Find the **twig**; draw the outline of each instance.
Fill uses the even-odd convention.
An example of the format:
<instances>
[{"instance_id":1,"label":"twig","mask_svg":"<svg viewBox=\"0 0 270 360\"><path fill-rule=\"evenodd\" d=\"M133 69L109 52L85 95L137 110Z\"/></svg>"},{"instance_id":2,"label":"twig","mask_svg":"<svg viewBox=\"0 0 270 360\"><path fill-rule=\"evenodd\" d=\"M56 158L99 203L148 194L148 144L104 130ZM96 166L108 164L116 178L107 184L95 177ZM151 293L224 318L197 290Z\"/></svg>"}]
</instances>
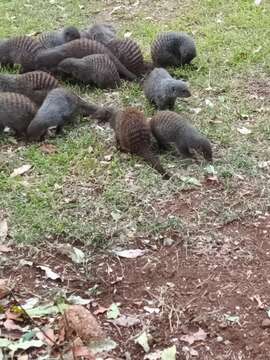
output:
<instances>
[{"instance_id":1,"label":"twig","mask_svg":"<svg viewBox=\"0 0 270 360\"><path fill-rule=\"evenodd\" d=\"M61 360L64 360L62 355L62 351L60 349L58 344L46 334L44 330L35 322L23 307L20 303L15 296L13 291L11 289L10 293L11 297L12 297L16 304L22 311L25 316L34 326L38 328L45 338L47 338L50 342L54 344L54 345L59 351Z\"/></svg>"}]
</instances>

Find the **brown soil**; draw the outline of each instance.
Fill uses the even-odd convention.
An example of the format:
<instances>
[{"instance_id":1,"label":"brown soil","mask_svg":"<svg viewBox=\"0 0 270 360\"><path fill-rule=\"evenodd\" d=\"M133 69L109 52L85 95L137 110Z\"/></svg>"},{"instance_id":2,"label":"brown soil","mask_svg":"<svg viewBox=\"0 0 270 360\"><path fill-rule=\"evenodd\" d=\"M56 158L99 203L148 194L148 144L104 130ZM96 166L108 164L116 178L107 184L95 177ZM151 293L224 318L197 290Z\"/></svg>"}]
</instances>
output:
<instances>
[{"instance_id":1,"label":"brown soil","mask_svg":"<svg viewBox=\"0 0 270 360\"><path fill-rule=\"evenodd\" d=\"M11 260L2 272L1 277L14 279L16 293L20 301L38 295L47 300L53 293L57 293L57 288L64 288L69 292L89 298L89 289L98 284L99 295L94 295L90 310L95 311L97 306L108 307L114 302L120 303L121 314L138 316L140 324L127 328L116 326L109 322L104 314L97 315L107 334L120 345L114 352L115 358L123 358L125 352L129 352L132 359L143 359L144 351L134 343L134 336L146 328L153 338L151 351L176 344L178 353L177 359L190 359L189 355L183 351L183 347L188 346L199 353L199 359L269 359L270 345L269 341L270 329L262 329L262 321L267 318L267 311L270 305L270 214L264 214L245 225L235 221L217 230L227 240L217 245L209 254L193 251L177 241L170 247L159 246L153 251L153 243L148 243L143 239L138 239L128 248L139 248L148 250L147 254L136 259L125 259L110 255L98 254L88 266L78 267L71 263L68 257L63 256L52 248L40 251L29 256L25 248L16 249L16 265L20 259L34 261L33 266L19 265L15 268ZM207 339L202 342L196 342L191 346L180 340L181 336L190 332L195 332L200 326L207 334ZM62 275L63 282L46 280L43 273L34 265L47 265ZM145 306L159 309L158 313L150 314L145 310ZM228 321L228 315L239 317L239 321ZM189 204L183 204L188 212L192 211Z\"/></svg>"}]
</instances>

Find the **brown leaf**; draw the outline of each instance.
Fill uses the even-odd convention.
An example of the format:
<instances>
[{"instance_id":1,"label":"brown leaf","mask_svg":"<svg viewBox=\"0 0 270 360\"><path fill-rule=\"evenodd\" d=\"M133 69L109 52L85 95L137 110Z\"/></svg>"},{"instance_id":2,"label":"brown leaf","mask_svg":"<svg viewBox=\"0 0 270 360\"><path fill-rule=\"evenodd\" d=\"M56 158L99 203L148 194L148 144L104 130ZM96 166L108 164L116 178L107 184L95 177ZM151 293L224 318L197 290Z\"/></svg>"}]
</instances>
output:
<instances>
[{"instance_id":1,"label":"brown leaf","mask_svg":"<svg viewBox=\"0 0 270 360\"><path fill-rule=\"evenodd\" d=\"M68 327L65 332L68 334L75 332L78 337L85 341L94 340L98 340L104 338L104 334L99 324L94 316L86 309L80 305L73 305L65 310L64 319L65 326Z\"/></svg>"},{"instance_id":2,"label":"brown leaf","mask_svg":"<svg viewBox=\"0 0 270 360\"><path fill-rule=\"evenodd\" d=\"M13 249L5 245L0 245L0 252L5 253L13 251L11 250Z\"/></svg>"},{"instance_id":3,"label":"brown leaf","mask_svg":"<svg viewBox=\"0 0 270 360\"><path fill-rule=\"evenodd\" d=\"M202 341L206 340L207 334L203 329L199 328L199 329L196 333L188 334L190 335L185 335L181 336L180 340L187 342L191 345L195 342L198 341Z\"/></svg>"},{"instance_id":4,"label":"brown leaf","mask_svg":"<svg viewBox=\"0 0 270 360\"><path fill-rule=\"evenodd\" d=\"M47 154L53 154L57 153L57 147L55 145L51 144L44 144L40 146L40 149L42 153Z\"/></svg>"},{"instance_id":5,"label":"brown leaf","mask_svg":"<svg viewBox=\"0 0 270 360\"><path fill-rule=\"evenodd\" d=\"M54 330L52 329L45 329L47 330L43 330L43 332L37 332L36 336L37 336L38 339L43 341L47 343L49 346L53 346L55 343L55 337Z\"/></svg>"},{"instance_id":6,"label":"brown leaf","mask_svg":"<svg viewBox=\"0 0 270 360\"><path fill-rule=\"evenodd\" d=\"M7 319L3 324L6 329L10 331L12 330L16 330L23 331L23 330L19 325L15 324L13 320L9 319Z\"/></svg>"},{"instance_id":7,"label":"brown leaf","mask_svg":"<svg viewBox=\"0 0 270 360\"><path fill-rule=\"evenodd\" d=\"M93 354L93 353L90 352L86 346L77 346L73 347L73 352L76 358L78 358L83 357L84 359L91 360L96 360L96 359Z\"/></svg>"},{"instance_id":8,"label":"brown leaf","mask_svg":"<svg viewBox=\"0 0 270 360\"><path fill-rule=\"evenodd\" d=\"M106 312L106 311L109 309L101 306L99 306L97 310L95 310L93 314L96 315L102 314Z\"/></svg>"},{"instance_id":9,"label":"brown leaf","mask_svg":"<svg viewBox=\"0 0 270 360\"><path fill-rule=\"evenodd\" d=\"M8 280L6 279L0 279L0 299L2 299L9 294L10 291L7 285L8 285Z\"/></svg>"}]
</instances>

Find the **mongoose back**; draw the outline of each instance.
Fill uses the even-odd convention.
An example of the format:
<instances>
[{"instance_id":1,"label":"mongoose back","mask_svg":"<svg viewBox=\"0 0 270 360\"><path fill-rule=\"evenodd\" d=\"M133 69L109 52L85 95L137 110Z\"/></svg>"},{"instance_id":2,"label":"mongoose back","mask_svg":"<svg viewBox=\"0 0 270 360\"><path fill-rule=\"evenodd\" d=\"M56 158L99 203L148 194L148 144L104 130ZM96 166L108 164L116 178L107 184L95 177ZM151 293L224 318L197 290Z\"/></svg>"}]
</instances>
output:
<instances>
[{"instance_id":1,"label":"mongoose back","mask_svg":"<svg viewBox=\"0 0 270 360\"><path fill-rule=\"evenodd\" d=\"M95 113L99 108L98 106L88 103L70 91L60 87L50 91L45 99L43 103L37 112L35 117L31 122L27 130L27 135L30 140L38 140L46 134L48 128L52 127L56 127L58 133L66 123L74 118L78 114L85 116L89 116Z\"/></svg>"},{"instance_id":2,"label":"mongoose back","mask_svg":"<svg viewBox=\"0 0 270 360\"><path fill-rule=\"evenodd\" d=\"M177 80L171 77L171 76L165 69L161 68L155 68L146 78L143 84L144 89L144 93L148 100L156 106L160 110L170 109L174 108L177 97L187 97L192 96L185 82L181 80Z\"/></svg>"},{"instance_id":3,"label":"mongoose back","mask_svg":"<svg viewBox=\"0 0 270 360\"><path fill-rule=\"evenodd\" d=\"M8 66L6 65L12 66L16 64L22 65L20 71L22 73L30 71L35 70L35 58L40 51L44 49L42 45L39 42L39 41L27 36L21 36L5 40L0 42L0 62L2 66Z\"/></svg>"},{"instance_id":4,"label":"mongoose back","mask_svg":"<svg viewBox=\"0 0 270 360\"><path fill-rule=\"evenodd\" d=\"M111 60L109 56L105 54L97 54L93 55L90 55L80 59L74 58L68 58L60 62L58 66L58 70L70 74L77 79L85 83L90 84L94 84L101 88L114 88L120 85L120 78L117 70L115 64Z\"/></svg>"},{"instance_id":5,"label":"mongoose back","mask_svg":"<svg viewBox=\"0 0 270 360\"><path fill-rule=\"evenodd\" d=\"M180 115L174 112L170 111L160 111L155 114L150 121L151 130L153 134L161 148L167 148L171 143L175 144L179 152L185 156L190 157L192 156L194 150L199 153L203 155L205 159L211 162L212 160L212 149L209 140L196 129Z\"/></svg>"},{"instance_id":6,"label":"mongoose back","mask_svg":"<svg viewBox=\"0 0 270 360\"><path fill-rule=\"evenodd\" d=\"M196 48L194 40L190 36L185 33L179 32L168 32L159 35L153 43L151 47L151 54L153 62L156 67L179 66L191 63L192 59L196 57Z\"/></svg>"},{"instance_id":7,"label":"mongoose back","mask_svg":"<svg viewBox=\"0 0 270 360\"><path fill-rule=\"evenodd\" d=\"M8 127L15 131L16 136L25 136L27 128L29 124L34 117L37 111L37 107L30 99L25 96L21 94L9 92L0 93L0 133L6 127Z\"/></svg>"},{"instance_id":8,"label":"mongoose back","mask_svg":"<svg viewBox=\"0 0 270 360\"><path fill-rule=\"evenodd\" d=\"M95 24L88 28L81 31L80 33L82 38L84 37L93 40L95 40L105 45L106 45L112 40L116 37L116 30L113 26L109 24L102 23L100 24Z\"/></svg>"},{"instance_id":9,"label":"mongoose back","mask_svg":"<svg viewBox=\"0 0 270 360\"><path fill-rule=\"evenodd\" d=\"M131 107L121 111L112 110L109 120L111 127L114 129L117 147L122 151L137 155L141 157L156 170L161 174L168 180L169 176L161 165L158 156L154 154L151 148L151 134L149 126L143 113L136 109Z\"/></svg>"},{"instance_id":10,"label":"mongoose back","mask_svg":"<svg viewBox=\"0 0 270 360\"><path fill-rule=\"evenodd\" d=\"M41 104L50 90L59 86L58 80L49 74L45 72L39 71L34 71L25 74L15 75L0 74L0 91L5 92L13 92L22 94L28 97L32 101L39 105Z\"/></svg>"},{"instance_id":11,"label":"mongoose back","mask_svg":"<svg viewBox=\"0 0 270 360\"><path fill-rule=\"evenodd\" d=\"M74 40L80 38L80 33L79 31L76 27L70 26L61 30L42 33L38 38L39 42L43 45L44 48L53 48L55 47Z\"/></svg>"},{"instance_id":12,"label":"mongoose back","mask_svg":"<svg viewBox=\"0 0 270 360\"><path fill-rule=\"evenodd\" d=\"M126 68L137 76L145 73L148 69L148 65L144 61L143 55L139 46L134 40L130 39L122 39L124 40L116 39L112 39L107 45L107 46Z\"/></svg>"},{"instance_id":13,"label":"mongoose back","mask_svg":"<svg viewBox=\"0 0 270 360\"><path fill-rule=\"evenodd\" d=\"M89 55L98 54L107 54L115 65L119 73L131 80L135 80L136 76L126 69L124 65L113 55L111 51L102 44L94 40L89 40L84 38L82 39L78 39L62 45L51 49L47 49L43 51L37 56L36 60L36 64L37 68L42 69L49 69L55 67L63 60L70 57L77 58L82 58Z\"/></svg>"}]
</instances>

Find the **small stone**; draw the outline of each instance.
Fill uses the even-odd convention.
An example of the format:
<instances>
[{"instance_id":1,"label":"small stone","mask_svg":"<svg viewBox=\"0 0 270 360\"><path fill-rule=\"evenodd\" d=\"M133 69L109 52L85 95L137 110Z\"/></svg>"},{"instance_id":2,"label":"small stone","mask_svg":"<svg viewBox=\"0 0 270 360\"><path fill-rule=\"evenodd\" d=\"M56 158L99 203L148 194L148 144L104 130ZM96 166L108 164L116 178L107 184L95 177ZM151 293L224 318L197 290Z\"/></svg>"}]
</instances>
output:
<instances>
[{"instance_id":1,"label":"small stone","mask_svg":"<svg viewBox=\"0 0 270 360\"><path fill-rule=\"evenodd\" d=\"M217 336L216 341L218 342L222 342L223 341L223 337L221 336Z\"/></svg>"},{"instance_id":2,"label":"small stone","mask_svg":"<svg viewBox=\"0 0 270 360\"><path fill-rule=\"evenodd\" d=\"M225 340L224 343L226 346L230 345L232 343L228 340Z\"/></svg>"},{"instance_id":3,"label":"small stone","mask_svg":"<svg viewBox=\"0 0 270 360\"><path fill-rule=\"evenodd\" d=\"M174 241L173 239L169 238L165 238L163 242L163 245L169 247L173 245Z\"/></svg>"},{"instance_id":4,"label":"small stone","mask_svg":"<svg viewBox=\"0 0 270 360\"><path fill-rule=\"evenodd\" d=\"M270 319L264 319L262 322L261 327L265 329L266 328L270 328Z\"/></svg>"}]
</instances>

